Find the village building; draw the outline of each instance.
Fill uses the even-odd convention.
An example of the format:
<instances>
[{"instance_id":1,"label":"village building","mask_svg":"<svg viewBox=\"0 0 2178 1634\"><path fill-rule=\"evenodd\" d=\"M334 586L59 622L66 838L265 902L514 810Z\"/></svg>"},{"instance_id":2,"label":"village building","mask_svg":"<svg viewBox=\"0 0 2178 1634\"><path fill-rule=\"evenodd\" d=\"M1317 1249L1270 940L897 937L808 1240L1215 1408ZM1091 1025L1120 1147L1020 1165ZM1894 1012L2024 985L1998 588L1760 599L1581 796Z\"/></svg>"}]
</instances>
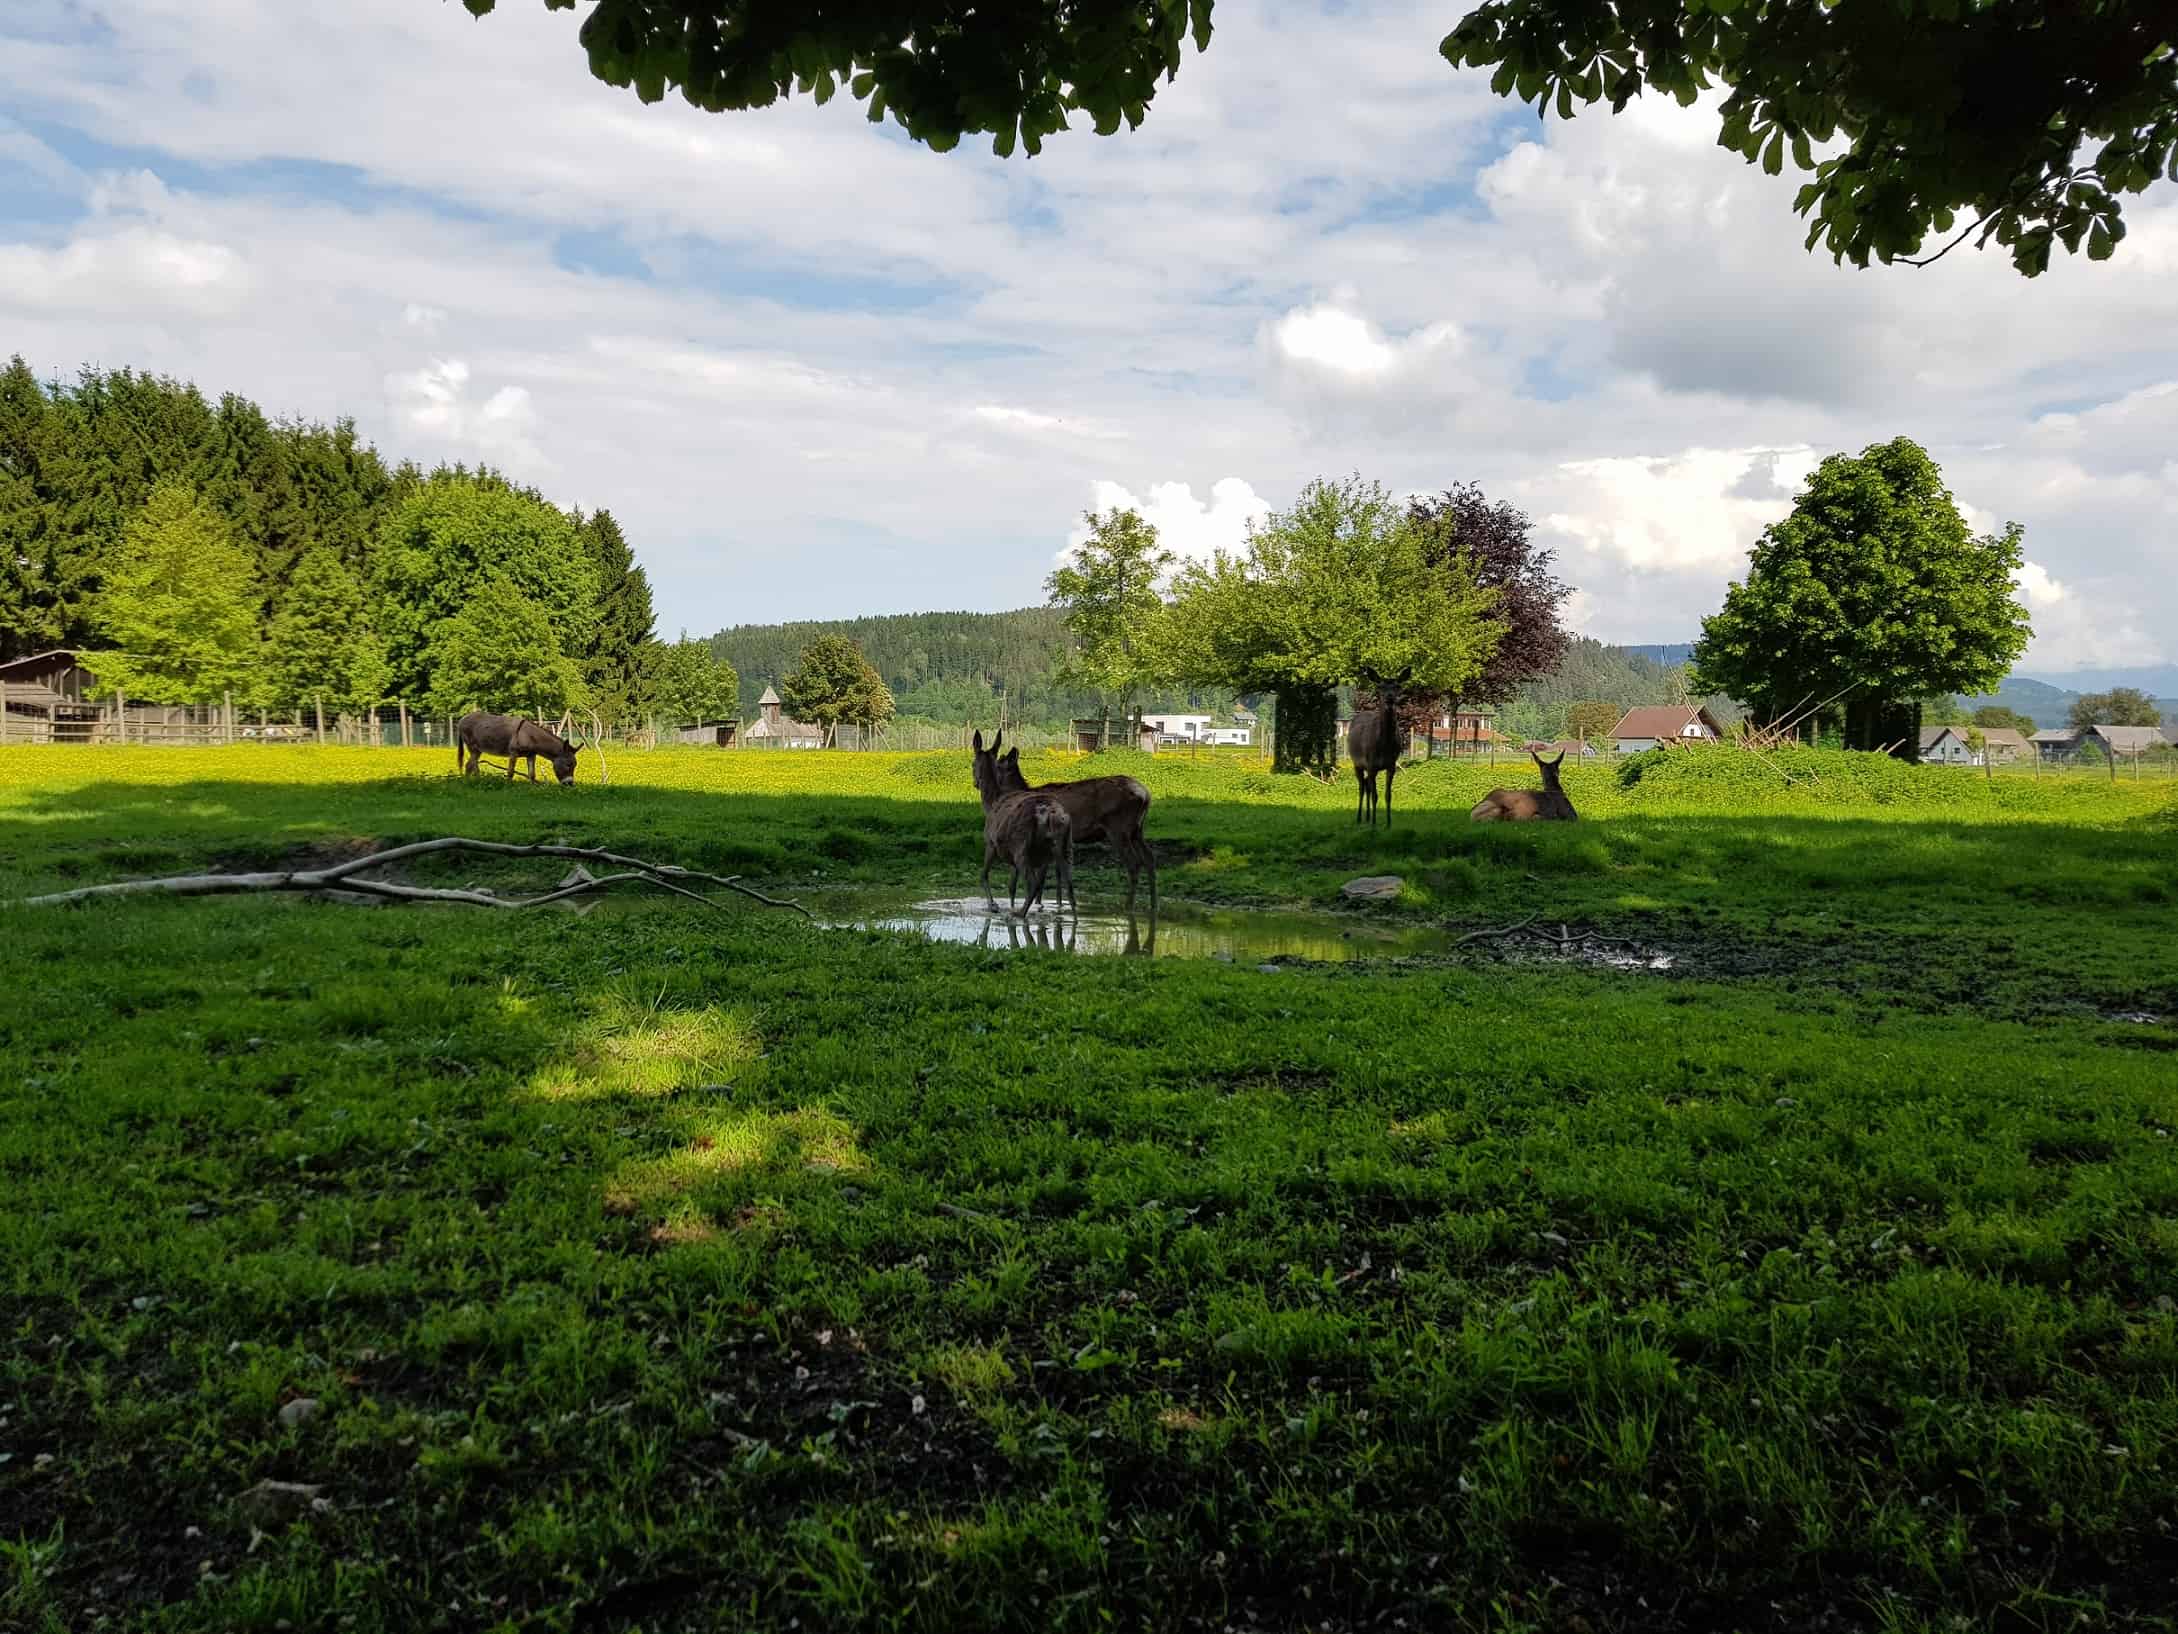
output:
<instances>
[{"instance_id":1,"label":"village building","mask_svg":"<svg viewBox=\"0 0 2178 1634\"><path fill-rule=\"evenodd\" d=\"M822 727L798 721L784 715L782 701L772 686L767 684L758 702L759 719L749 726L741 740L749 746L783 748L821 748L827 735Z\"/></svg>"}]
</instances>

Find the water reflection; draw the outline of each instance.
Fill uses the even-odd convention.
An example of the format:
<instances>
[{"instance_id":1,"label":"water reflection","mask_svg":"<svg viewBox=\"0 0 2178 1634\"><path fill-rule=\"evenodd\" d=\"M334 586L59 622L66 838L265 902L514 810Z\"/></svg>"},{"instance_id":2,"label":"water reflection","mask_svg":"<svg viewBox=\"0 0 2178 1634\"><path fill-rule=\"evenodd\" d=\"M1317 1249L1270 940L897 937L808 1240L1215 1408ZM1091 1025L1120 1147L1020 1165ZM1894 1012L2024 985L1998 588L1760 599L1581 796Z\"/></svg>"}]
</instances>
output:
<instances>
[{"instance_id":1,"label":"water reflection","mask_svg":"<svg viewBox=\"0 0 2178 1634\"><path fill-rule=\"evenodd\" d=\"M1328 963L1442 951L1449 941L1442 929L1342 924L1317 915L1164 905L1156 914L1036 913L1024 921L973 898L819 906L821 919L831 925L918 933L937 940L994 948L1114 956L1167 956L1259 961L1282 957Z\"/></svg>"}]
</instances>

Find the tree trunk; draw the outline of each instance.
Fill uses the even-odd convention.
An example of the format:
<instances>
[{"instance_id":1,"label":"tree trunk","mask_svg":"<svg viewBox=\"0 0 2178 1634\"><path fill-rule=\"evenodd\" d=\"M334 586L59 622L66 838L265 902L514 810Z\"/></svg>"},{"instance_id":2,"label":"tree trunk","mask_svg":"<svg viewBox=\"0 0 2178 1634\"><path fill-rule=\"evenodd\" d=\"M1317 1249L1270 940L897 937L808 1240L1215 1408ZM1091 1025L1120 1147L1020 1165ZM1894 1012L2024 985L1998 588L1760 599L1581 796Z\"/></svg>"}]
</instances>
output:
<instances>
[{"instance_id":1,"label":"tree trunk","mask_svg":"<svg viewBox=\"0 0 2178 1634\"><path fill-rule=\"evenodd\" d=\"M1319 685L1294 685L1276 689L1275 771L1285 773L1330 770L1334 765L1337 712L1337 693L1335 687Z\"/></svg>"}]
</instances>

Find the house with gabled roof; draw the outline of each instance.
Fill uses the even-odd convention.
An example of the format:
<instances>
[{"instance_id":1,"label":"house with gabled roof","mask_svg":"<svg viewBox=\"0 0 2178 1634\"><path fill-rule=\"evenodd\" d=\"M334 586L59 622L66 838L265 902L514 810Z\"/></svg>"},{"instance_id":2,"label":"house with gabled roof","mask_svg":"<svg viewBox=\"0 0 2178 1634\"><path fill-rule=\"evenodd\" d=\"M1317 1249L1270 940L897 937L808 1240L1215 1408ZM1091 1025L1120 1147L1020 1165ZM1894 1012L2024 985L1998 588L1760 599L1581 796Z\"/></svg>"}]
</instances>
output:
<instances>
[{"instance_id":1,"label":"house with gabled roof","mask_svg":"<svg viewBox=\"0 0 2178 1634\"><path fill-rule=\"evenodd\" d=\"M1666 745L1714 742L1723 738L1722 728L1705 706L1691 705L1641 706L1627 710L1611 732L1618 753L1631 754Z\"/></svg>"}]
</instances>

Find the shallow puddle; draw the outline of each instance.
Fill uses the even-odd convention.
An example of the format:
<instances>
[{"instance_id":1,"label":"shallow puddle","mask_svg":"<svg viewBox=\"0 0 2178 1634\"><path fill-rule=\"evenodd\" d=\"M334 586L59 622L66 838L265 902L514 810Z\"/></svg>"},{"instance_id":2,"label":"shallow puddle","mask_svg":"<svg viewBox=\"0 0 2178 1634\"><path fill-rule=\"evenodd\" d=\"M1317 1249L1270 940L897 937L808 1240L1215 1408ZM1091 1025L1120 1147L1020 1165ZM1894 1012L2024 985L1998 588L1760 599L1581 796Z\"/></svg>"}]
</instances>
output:
<instances>
[{"instance_id":1,"label":"shallow puddle","mask_svg":"<svg viewBox=\"0 0 2178 1634\"><path fill-rule=\"evenodd\" d=\"M934 940L1001 949L1037 948L1091 955L1198 957L1257 963L1280 959L1331 963L1447 952L1452 935L1438 928L1345 924L1322 915L1210 908L1192 904L1164 904L1153 921L1149 913L1060 915L1041 907L1025 921L1012 918L1002 906L994 913L980 898L891 900L808 898L808 904L824 925L918 933Z\"/></svg>"}]
</instances>

